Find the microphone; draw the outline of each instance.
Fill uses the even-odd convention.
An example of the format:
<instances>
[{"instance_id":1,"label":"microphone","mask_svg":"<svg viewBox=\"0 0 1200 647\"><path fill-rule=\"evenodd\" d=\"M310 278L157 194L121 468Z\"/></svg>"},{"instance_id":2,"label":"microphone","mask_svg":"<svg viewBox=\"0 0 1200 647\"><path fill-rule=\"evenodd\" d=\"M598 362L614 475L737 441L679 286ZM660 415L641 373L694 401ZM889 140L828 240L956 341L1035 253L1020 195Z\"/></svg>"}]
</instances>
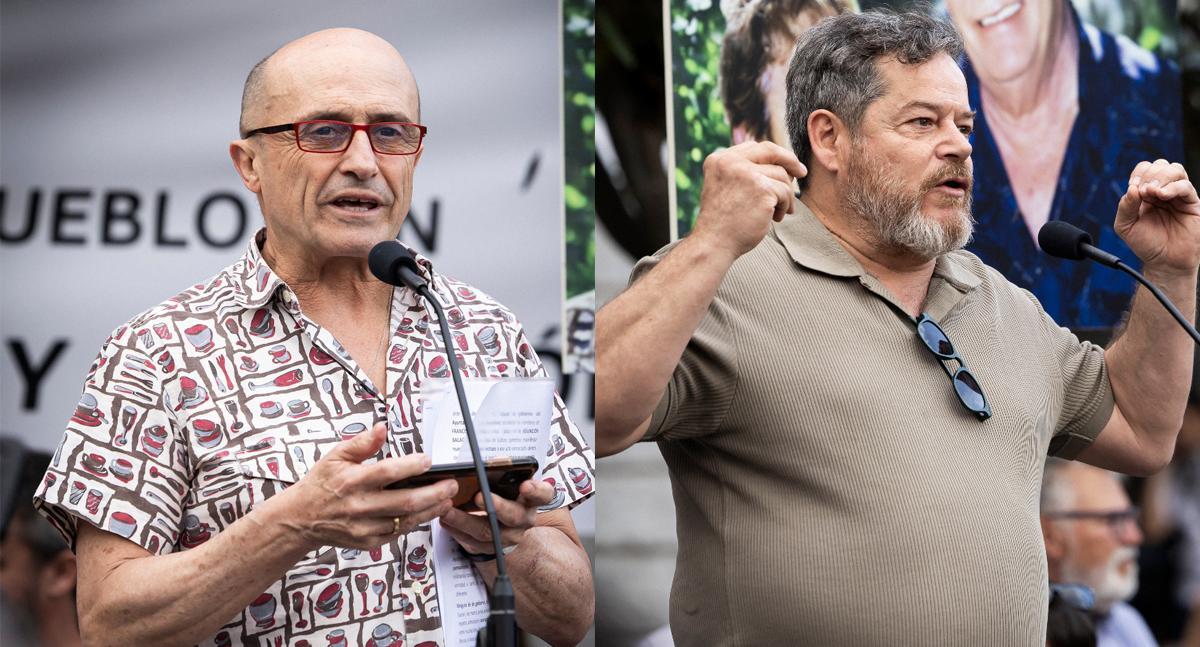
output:
<instances>
[{"instance_id":1,"label":"microphone","mask_svg":"<svg viewBox=\"0 0 1200 647\"><path fill-rule=\"evenodd\" d=\"M1043 251L1052 256L1072 260L1090 259L1130 274L1153 294L1196 343L1200 345L1200 335L1167 297L1141 274L1131 268L1118 257L1092 245L1093 239L1089 234L1069 223L1062 221L1049 221L1038 231L1038 242Z\"/></svg>"},{"instance_id":2,"label":"microphone","mask_svg":"<svg viewBox=\"0 0 1200 647\"><path fill-rule=\"evenodd\" d=\"M479 485L484 499L484 507L490 527L496 562L497 575L492 588L489 619L477 637L477 646L512 647L516 646L515 598L510 579L507 575L498 520L492 500L490 487L478 443L456 356L452 351L455 345L441 305L420 273L419 267L412 252L396 240L388 240L376 244L369 253L368 264L373 275L381 281L390 285L408 287L422 297L436 312L447 359L463 418Z\"/></svg>"},{"instance_id":3,"label":"microphone","mask_svg":"<svg viewBox=\"0 0 1200 647\"><path fill-rule=\"evenodd\" d=\"M420 274L419 266L412 252L396 240L379 242L371 250L368 257L368 265L373 275L383 282L391 285L407 287L419 293L427 284Z\"/></svg>"},{"instance_id":4,"label":"microphone","mask_svg":"<svg viewBox=\"0 0 1200 647\"><path fill-rule=\"evenodd\" d=\"M1089 258L1107 266L1119 269L1120 258L1093 246L1093 239L1088 233L1064 221L1051 221L1044 224L1038 233L1038 244L1047 253L1053 256L1073 260L1080 260Z\"/></svg>"}]
</instances>

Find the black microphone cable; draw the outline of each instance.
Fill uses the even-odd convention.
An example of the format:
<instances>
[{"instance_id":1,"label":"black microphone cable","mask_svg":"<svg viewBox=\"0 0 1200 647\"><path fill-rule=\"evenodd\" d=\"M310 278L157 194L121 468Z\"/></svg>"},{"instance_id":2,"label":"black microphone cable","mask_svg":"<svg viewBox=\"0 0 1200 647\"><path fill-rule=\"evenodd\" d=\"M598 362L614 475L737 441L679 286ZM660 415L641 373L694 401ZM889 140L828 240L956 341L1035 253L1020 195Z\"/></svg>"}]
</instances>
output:
<instances>
[{"instance_id":1,"label":"black microphone cable","mask_svg":"<svg viewBox=\"0 0 1200 647\"><path fill-rule=\"evenodd\" d=\"M1120 258L1093 245L1093 240L1088 233L1065 221L1049 221L1038 232L1038 242L1043 251L1052 256L1073 260L1091 259L1105 265L1128 273L1151 292L1193 339L1196 343L1200 345L1200 334L1158 287L1151 283L1141 274L1125 263Z\"/></svg>"},{"instance_id":2,"label":"black microphone cable","mask_svg":"<svg viewBox=\"0 0 1200 647\"><path fill-rule=\"evenodd\" d=\"M410 251L396 240L382 241L374 246L368 256L368 265L376 278L390 285L407 287L414 290L435 310L449 365L465 426L477 477L484 500L484 507L491 531L496 560L497 576L492 586L490 611L487 626L479 635L479 644L501 647L514 647L516 643L515 598L511 582L507 574L498 520L494 507L484 462L480 451L456 356L453 351L454 343L442 306L421 275L415 258Z\"/></svg>"}]
</instances>

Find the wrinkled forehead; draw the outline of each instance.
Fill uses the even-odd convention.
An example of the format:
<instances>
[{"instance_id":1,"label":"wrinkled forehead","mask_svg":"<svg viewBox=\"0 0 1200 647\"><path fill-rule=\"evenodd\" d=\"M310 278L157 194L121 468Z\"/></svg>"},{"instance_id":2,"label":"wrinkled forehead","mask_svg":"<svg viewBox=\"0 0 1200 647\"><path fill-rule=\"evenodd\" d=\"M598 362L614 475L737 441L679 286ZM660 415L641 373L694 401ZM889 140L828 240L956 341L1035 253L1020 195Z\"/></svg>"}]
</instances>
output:
<instances>
[{"instance_id":1,"label":"wrinkled forehead","mask_svg":"<svg viewBox=\"0 0 1200 647\"><path fill-rule=\"evenodd\" d=\"M402 58L393 51L347 45L330 45L293 51L281 50L266 69L264 111L270 123L280 123L316 118L331 118L357 122L374 121L419 121L419 104L416 84L411 72Z\"/></svg>"},{"instance_id":2,"label":"wrinkled forehead","mask_svg":"<svg viewBox=\"0 0 1200 647\"><path fill-rule=\"evenodd\" d=\"M877 69L885 84L885 92L875 103L885 110L897 111L915 103L935 105L957 114L966 115L972 112L966 80L958 64L948 54L940 53L924 63L915 65L903 64L891 57L877 61Z\"/></svg>"}]
</instances>

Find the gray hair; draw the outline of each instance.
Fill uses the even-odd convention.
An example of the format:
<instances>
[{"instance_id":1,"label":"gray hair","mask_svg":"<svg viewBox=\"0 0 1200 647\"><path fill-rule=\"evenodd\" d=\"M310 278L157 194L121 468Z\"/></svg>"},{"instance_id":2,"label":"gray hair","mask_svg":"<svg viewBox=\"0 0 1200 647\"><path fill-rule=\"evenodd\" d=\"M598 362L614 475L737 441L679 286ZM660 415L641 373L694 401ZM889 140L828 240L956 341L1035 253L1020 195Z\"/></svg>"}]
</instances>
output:
<instances>
[{"instance_id":1,"label":"gray hair","mask_svg":"<svg viewBox=\"0 0 1200 647\"><path fill-rule=\"evenodd\" d=\"M1048 511L1060 511L1069 509L1074 505L1075 499L1074 486L1067 472L1072 462L1063 459L1050 457L1046 460L1043 471L1040 501L1040 508L1043 512Z\"/></svg>"},{"instance_id":2,"label":"gray hair","mask_svg":"<svg viewBox=\"0 0 1200 647\"><path fill-rule=\"evenodd\" d=\"M942 52L957 60L963 52L962 40L950 23L923 13L909 12L901 13L879 11L859 14L844 14L823 19L801 36L789 65L787 77L787 124L792 147L801 162L809 164L812 152L807 130L807 119L814 110L825 109L835 114L856 131L868 106L887 91L885 84L877 69L877 61L883 57L894 58L904 65L920 65ZM802 190L807 184L807 177L799 181Z\"/></svg>"},{"instance_id":3,"label":"gray hair","mask_svg":"<svg viewBox=\"0 0 1200 647\"><path fill-rule=\"evenodd\" d=\"M265 88L264 74L266 65L278 50L277 48L253 66L244 83L239 122L239 133L241 137L245 138L251 126L246 123L246 115L252 105L261 100L261 95ZM270 124L262 124L257 127L264 127Z\"/></svg>"}]
</instances>

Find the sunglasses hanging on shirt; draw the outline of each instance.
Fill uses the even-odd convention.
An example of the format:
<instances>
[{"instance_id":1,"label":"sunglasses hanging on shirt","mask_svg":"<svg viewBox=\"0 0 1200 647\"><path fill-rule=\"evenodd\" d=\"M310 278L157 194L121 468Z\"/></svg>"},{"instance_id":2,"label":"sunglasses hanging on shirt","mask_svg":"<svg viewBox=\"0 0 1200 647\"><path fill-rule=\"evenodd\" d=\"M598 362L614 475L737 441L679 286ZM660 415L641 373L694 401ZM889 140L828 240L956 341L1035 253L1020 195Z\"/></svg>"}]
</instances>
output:
<instances>
[{"instance_id":1,"label":"sunglasses hanging on shirt","mask_svg":"<svg viewBox=\"0 0 1200 647\"><path fill-rule=\"evenodd\" d=\"M916 320L916 326L919 337L930 352L938 359L941 366L950 378L960 402L982 422L992 416L992 412L981 387L946 334L935 321L926 313L922 313ZM953 373L946 365L946 361L958 361L959 367Z\"/></svg>"}]
</instances>

